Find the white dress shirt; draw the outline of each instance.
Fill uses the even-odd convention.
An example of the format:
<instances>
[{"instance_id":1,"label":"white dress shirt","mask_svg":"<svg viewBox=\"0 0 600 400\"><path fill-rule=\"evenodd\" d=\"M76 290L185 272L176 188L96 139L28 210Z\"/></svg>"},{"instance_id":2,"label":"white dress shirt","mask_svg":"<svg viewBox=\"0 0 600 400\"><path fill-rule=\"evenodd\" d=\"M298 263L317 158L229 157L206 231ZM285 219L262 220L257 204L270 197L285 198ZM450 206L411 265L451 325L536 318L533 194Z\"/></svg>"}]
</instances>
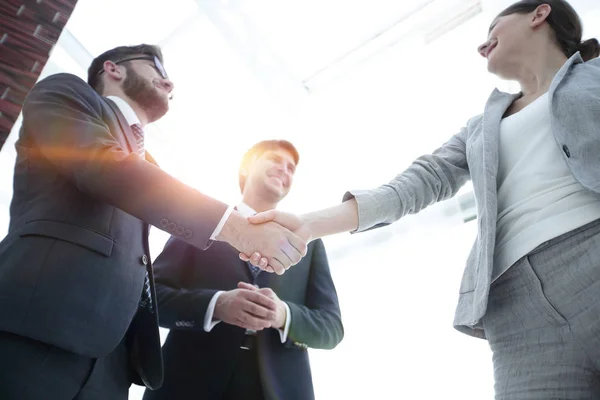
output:
<instances>
[{"instance_id":1,"label":"white dress shirt","mask_svg":"<svg viewBox=\"0 0 600 400\"><path fill-rule=\"evenodd\" d=\"M212 298L208 306L205 314L203 327L206 332L210 332L216 325L222 321L213 319L214 310L217 300L224 291L218 291ZM285 343L287 339L288 334L291 323L291 312L288 305L283 301L286 311L286 320L284 329L277 329L280 335L281 343ZM242 216L247 217L256 214L256 211L243 202L237 205L237 210Z\"/></svg>"},{"instance_id":2,"label":"white dress shirt","mask_svg":"<svg viewBox=\"0 0 600 400\"><path fill-rule=\"evenodd\" d=\"M499 165L497 179L498 207L496 243L492 280L496 279L518 260L544 242L559 236L600 218L600 198L598 194L584 188L574 177L564 159L552 133L549 99L546 93L517 113L503 119L500 128L499 151Z\"/></svg>"},{"instance_id":3,"label":"white dress shirt","mask_svg":"<svg viewBox=\"0 0 600 400\"><path fill-rule=\"evenodd\" d=\"M124 100L119 97L110 95L106 97L114 102L119 110L123 114L129 126L136 124L141 125L139 118L131 106Z\"/></svg>"}]
</instances>

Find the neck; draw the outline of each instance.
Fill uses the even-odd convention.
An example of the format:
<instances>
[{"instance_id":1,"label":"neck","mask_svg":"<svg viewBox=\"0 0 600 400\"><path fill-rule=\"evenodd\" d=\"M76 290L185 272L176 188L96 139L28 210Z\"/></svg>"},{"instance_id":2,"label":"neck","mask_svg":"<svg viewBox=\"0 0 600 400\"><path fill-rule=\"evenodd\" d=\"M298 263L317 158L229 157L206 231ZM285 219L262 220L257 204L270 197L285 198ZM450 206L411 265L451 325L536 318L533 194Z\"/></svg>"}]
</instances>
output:
<instances>
[{"instance_id":1,"label":"neck","mask_svg":"<svg viewBox=\"0 0 600 400\"><path fill-rule=\"evenodd\" d=\"M262 197L252 193L246 190L243 194L242 201L256 211L261 212L276 208L278 203L279 202L270 201Z\"/></svg>"},{"instance_id":2,"label":"neck","mask_svg":"<svg viewBox=\"0 0 600 400\"><path fill-rule=\"evenodd\" d=\"M143 109L134 101L129 97L121 90L114 88L106 88L103 94L104 97L111 96L115 96L120 98L126 102L133 110L139 119L142 127L148 124L148 119L147 115Z\"/></svg>"},{"instance_id":3,"label":"neck","mask_svg":"<svg viewBox=\"0 0 600 400\"><path fill-rule=\"evenodd\" d=\"M547 92L556 74L567 60L566 56L558 49L554 45L552 47L540 50L534 53L524 61L516 79L520 84L523 97L537 97Z\"/></svg>"}]
</instances>

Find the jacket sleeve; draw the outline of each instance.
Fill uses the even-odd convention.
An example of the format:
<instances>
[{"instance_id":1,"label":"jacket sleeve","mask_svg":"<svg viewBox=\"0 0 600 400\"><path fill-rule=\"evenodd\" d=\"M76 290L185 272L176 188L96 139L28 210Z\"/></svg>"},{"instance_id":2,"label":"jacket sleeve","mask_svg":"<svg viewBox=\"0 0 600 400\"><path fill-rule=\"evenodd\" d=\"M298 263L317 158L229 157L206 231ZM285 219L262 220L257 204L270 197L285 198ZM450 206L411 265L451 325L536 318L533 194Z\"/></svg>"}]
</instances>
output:
<instances>
[{"instance_id":1,"label":"jacket sleeve","mask_svg":"<svg viewBox=\"0 0 600 400\"><path fill-rule=\"evenodd\" d=\"M467 128L463 128L459 133L455 135L446 143L431 154L422 156L415 160L409 168L397 176L390 182L372 190L359 190L347 192L344 196L343 202L355 197L358 207L359 224L356 232L359 232L391 224L407 214L415 214L432 204L453 197L458 191L470 178L466 154L466 146Z\"/></svg>"},{"instance_id":2,"label":"jacket sleeve","mask_svg":"<svg viewBox=\"0 0 600 400\"><path fill-rule=\"evenodd\" d=\"M79 190L104 201L150 224L177 236L200 249L205 249L210 243L210 236L227 209L226 205L182 183L138 155L124 150L102 119L101 98L81 78L68 74L57 74L40 81L30 92L23 105L23 132L20 140L23 145L31 148L31 154L46 159L65 177L71 181Z\"/></svg>"},{"instance_id":3,"label":"jacket sleeve","mask_svg":"<svg viewBox=\"0 0 600 400\"><path fill-rule=\"evenodd\" d=\"M291 312L291 323L287 340L284 346L291 348L304 348L308 347L322 349L334 349L343 338L344 332L337 293L331 275L325 248L321 239L315 240L311 259L310 272L306 293L305 304L298 304L291 302L286 302Z\"/></svg>"},{"instance_id":4,"label":"jacket sleeve","mask_svg":"<svg viewBox=\"0 0 600 400\"><path fill-rule=\"evenodd\" d=\"M154 262L154 274L159 313L159 323L162 327L172 329L203 330L203 321L209 303L217 290L197 288L187 288L185 283L190 281L191 271L196 262L195 255L198 250L184 242L175 238L170 238L163 251Z\"/></svg>"}]
</instances>

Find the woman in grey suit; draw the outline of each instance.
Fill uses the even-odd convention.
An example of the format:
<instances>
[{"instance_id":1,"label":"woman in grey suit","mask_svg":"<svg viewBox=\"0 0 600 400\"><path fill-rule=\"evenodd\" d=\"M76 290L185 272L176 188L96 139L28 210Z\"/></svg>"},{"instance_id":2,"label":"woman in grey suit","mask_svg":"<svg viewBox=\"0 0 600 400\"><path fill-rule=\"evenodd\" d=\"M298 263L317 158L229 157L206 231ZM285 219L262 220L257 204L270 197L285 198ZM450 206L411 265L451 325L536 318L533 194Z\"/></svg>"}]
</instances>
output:
<instances>
[{"instance_id":1,"label":"woman in grey suit","mask_svg":"<svg viewBox=\"0 0 600 400\"><path fill-rule=\"evenodd\" d=\"M464 128L433 153L421 157L389 183L372 190L348 192L339 206L297 217L274 210L252 217L254 223L275 220L308 240L344 231L358 232L389 224L410 213L416 213L432 203L453 197L467 180L472 179L478 210L478 236L466 263L454 324L458 330L489 341L493 353L496 399L579 399L600 398L600 74L599 45L596 39L582 41L582 25L574 9L564 0L523 0L507 8L491 24L486 42L477 49L488 61L488 70L501 78L520 82L521 92L515 95L493 90L482 114L469 120ZM254 253L251 261L255 264L267 263Z\"/></svg>"}]
</instances>

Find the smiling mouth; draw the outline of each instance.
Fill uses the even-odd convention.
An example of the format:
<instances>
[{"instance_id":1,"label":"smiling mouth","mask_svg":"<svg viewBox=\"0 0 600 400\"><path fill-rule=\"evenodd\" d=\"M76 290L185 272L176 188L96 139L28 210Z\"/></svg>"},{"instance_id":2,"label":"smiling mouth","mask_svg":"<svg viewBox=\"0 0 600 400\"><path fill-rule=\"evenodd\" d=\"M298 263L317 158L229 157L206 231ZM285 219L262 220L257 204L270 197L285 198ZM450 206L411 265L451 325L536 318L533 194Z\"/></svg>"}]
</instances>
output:
<instances>
[{"instance_id":1,"label":"smiling mouth","mask_svg":"<svg viewBox=\"0 0 600 400\"><path fill-rule=\"evenodd\" d=\"M281 185L285 187L285 184L283 178L280 177L275 175L271 175L273 176L269 176L274 179L275 179L281 183Z\"/></svg>"}]
</instances>

